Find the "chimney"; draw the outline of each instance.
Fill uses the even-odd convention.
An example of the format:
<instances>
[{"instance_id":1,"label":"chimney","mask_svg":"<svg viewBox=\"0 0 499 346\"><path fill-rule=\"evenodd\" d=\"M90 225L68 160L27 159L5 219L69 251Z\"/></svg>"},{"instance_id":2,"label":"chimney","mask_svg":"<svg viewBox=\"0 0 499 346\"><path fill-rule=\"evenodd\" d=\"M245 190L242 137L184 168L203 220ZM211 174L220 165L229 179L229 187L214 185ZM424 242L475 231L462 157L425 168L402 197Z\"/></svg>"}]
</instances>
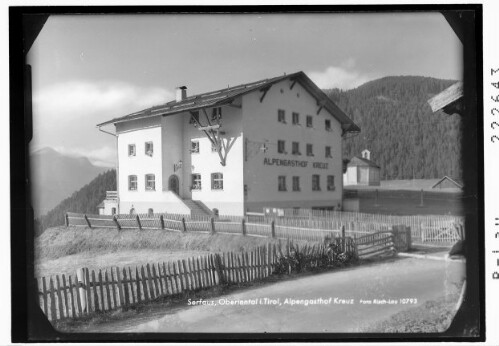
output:
<instances>
[{"instance_id":1,"label":"chimney","mask_svg":"<svg viewBox=\"0 0 499 346\"><path fill-rule=\"evenodd\" d=\"M369 160L370 160L370 151L366 149L363 151L362 152L362 158Z\"/></svg>"},{"instance_id":2,"label":"chimney","mask_svg":"<svg viewBox=\"0 0 499 346\"><path fill-rule=\"evenodd\" d=\"M186 86L176 87L176 101L179 102L183 100L187 97L187 88Z\"/></svg>"}]
</instances>

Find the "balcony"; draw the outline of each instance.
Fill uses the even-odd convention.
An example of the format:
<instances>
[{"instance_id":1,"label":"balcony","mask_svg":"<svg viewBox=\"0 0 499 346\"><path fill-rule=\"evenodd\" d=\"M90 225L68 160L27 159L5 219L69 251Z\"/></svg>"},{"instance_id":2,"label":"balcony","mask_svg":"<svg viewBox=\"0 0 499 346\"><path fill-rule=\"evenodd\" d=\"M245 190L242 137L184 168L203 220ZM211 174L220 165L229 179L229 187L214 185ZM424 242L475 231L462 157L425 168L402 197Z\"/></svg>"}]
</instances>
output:
<instances>
[{"instance_id":1,"label":"balcony","mask_svg":"<svg viewBox=\"0 0 499 346\"><path fill-rule=\"evenodd\" d=\"M106 200L118 200L118 192L116 191L106 191Z\"/></svg>"}]
</instances>

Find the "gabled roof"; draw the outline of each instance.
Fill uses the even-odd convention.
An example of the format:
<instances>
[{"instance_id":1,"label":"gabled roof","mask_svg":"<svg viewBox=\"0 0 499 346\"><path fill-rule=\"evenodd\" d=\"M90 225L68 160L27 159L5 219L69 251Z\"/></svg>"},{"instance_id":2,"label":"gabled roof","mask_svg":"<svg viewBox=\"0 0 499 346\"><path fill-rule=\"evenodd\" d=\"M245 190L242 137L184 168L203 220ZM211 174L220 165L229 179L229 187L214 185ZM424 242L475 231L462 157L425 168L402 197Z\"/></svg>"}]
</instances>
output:
<instances>
[{"instance_id":1,"label":"gabled roof","mask_svg":"<svg viewBox=\"0 0 499 346\"><path fill-rule=\"evenodd\" d=\"M281 81L288 79L298 82L311 94L317 99L318 106L322 106L327 110L341 123L342 127L345 132L360 132L360 128L337 106L333 103L321 89L314 84L304 72L300 71L295 73L249 83L209 92L188 97L181 101L171 101L165 104L148 108L138 112L133 113L104 122L97 125L99 127L106 125L112 124L156 116L167 116L183 112L194 111L204 108L219 106L232 103L238 97L256 90L264 90Z\"/></svg>"},{"instance_id":2,"label":"gabled roof","mask_svg":"<svg viewBox=\"0 0 499 346\"><path fill-rule=\"evenodd\" d=\"M352 158L348 164L348 166L356 166L371 167L380 168L376 163L370 160L356 156Z\"/></svg>"},{"instance_id":3,"label":"gabled roof","mask_svg":"<svg viewBox=\"0 0 499 346\"><path fill-rule=\"evenodd\" d=\"M434 188L436 187L444 181L447 180L451 182L452 183L457 186L457 187L462 189L463 187L462 183L458 182L455 180L447 176L445 176L436 183L431 187Z\"/></svg>"}]
</instances>

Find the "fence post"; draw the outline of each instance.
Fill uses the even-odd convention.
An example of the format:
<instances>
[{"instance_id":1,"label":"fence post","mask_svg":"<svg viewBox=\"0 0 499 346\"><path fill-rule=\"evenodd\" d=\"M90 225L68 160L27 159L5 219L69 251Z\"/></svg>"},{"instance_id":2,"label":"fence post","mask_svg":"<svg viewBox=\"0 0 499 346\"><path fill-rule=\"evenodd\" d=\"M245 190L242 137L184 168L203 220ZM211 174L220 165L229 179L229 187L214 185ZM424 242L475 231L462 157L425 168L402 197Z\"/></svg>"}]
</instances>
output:
<instances>
[{"instance_id":1,"label":"fence post","mask_svg":"<svg viewBox=\"0 0 499 346\"><path fill-rule=\"evenodd\" d=\"M69 220L68 213L66 213L65 216L65 226L68 227L69 225Z\"/></svg>"},{"instance_id":2,"label":"fence post","mask_svg":"<svg viewBox=\"0 0 499 346\"><path fill-rule=\"evenodd\" d=\"M275 222L273 219L271 222L271 234L272 238L276 238L275 227Z\"/></svg>"},{"instance_id":3,"label":"fence post","mask_svg":"<svg viewBox=\"0 0 499 346\"><path fill-rule=\"evenodd\" d=\"M243 236L246 236L247 232L246 234L246 230L245 219L242 219L242 232Z\"/></svg>"},{"instance_id":4,"label":"fence post","mask_svg":"<svg viewBox=\"0 0 499 346\"><path fill-rule=\"evenodd\" d=\"M214 221L214 218L212 217L210 218L211 228L211 233L214 234L216 233Z\"/></svg>"},{"instance_id":5,"label":"fence post","mask_svg":"<svg viewBox=\"0 0 499 346\"><path fill-rule=\"evenodd\" d=\"M226 279L224 275L223 268L223 264L220 255L217 253L214 258L215 260L215 269L217 273L219 278L219 282L221 285L225 285L226 283Z\"/></svg>"},{"instance_id":6,"label":"fence post","mask_svg":"<svg viewBox=\"0 0 499 346\"><path fill-rule=\"evenodd\" d=\"M115 215L113 217L113 221L114 221L117 227L118 232L119 231L121 230L121 226L118 221Z\"/></svg>"},{"instance_id":7,"label":"fence post","mask_svg":"<svg viewBox=\"0 0 499 346\"><path fill-rule=\"evenodd\" d=\"M160 215L160 221L161 229L164 229L165 227L163 215Z\"/></svg>"},{"instance_id":8,"label":"fence post","mask_svg":"<svg viewBox=\"0 0 499 346\"><path fill-rule=\"evenodd\" d=\"M187 231L186 226L185 218L182 218L182 222L183 232L186 232Z\"/></svg>"},{"instance_id":9,"label":"fence post","mask_svg":"<svg viewBox=\"0 0 499 346\"><path fill-rule=\"evenodd\" d=\"M345 253L346 251L346 240L345 227L346 226L342 225L342 252Z\"/></svg>"},{"instance_id":10,"label":"fence post","mask_svg":"<svg viewBox=\"0 0 499 346\"><path fill-rule=\"evenodd\" d=\"M86 214L84 214L84 217L87 223L89 228L92 228L91 224Z\"/></svg>"},{"instance_id":11,"label":"fence post","mask_svg":"<svg viewBox=\"0 0 499 346\"><path fill-rule=\"evenodd\" d=\"M410 250L412 246L412 240L411 227L407 226L406 229L406 234L407 250Z\"/></svg>"},{"instance_id":12,"label":"fence post","mask_svg":"<svg viewBox=\"0 0 499 346\"><path fill-rule=\"evenodd\" d=\"M141 229L142 231L142 228L140 220L138 213L136 216L136 220L140 231Z\"/></svg>"}]
</instances>

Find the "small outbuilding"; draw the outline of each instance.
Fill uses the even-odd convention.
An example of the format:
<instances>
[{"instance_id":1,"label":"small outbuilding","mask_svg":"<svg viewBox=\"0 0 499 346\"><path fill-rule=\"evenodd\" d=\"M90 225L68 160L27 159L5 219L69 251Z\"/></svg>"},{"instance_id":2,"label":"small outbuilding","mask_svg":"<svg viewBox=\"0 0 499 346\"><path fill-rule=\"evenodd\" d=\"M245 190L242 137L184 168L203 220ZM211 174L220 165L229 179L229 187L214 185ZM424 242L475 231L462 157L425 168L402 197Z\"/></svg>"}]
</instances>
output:
<instances>
[{"instance_id":1,"label":"small outbuilding","mask_svg":"<svg viewBox=\"0 0 499 346\"><path fill-rule=\"evenodd\" d=\"M447 176L445 176L432 186L432 189L460 189L460 191L463 187L463 185L459 182Z\"/></svg>"},{"instance_id":2,"label":"small outbuilding","mask_svg":"<svg viewBox=\"0 0 499 346\"><path fill-rule=\"evenodd\" d=\"M344 185L355 185L378 186L380 185L380 166L371 160L371 156L370 151L366 149L362 153L361 157L356 156L351 159L347 166L346 171L343 178L344 180Z\"/></svg>"}]
</instances>

